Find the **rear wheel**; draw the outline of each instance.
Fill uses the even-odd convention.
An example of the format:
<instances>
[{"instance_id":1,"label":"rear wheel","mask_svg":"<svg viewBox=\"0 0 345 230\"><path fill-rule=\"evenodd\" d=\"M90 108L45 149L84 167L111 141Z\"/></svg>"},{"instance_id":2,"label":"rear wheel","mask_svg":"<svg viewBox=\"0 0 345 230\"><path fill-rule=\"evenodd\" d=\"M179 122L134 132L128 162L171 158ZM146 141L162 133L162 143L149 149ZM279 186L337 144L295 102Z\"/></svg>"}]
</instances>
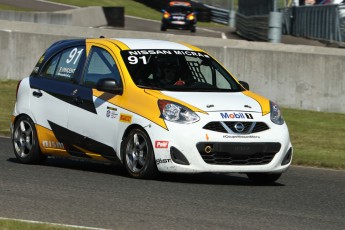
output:
<instances>
[{"instance_id":1,"label":"rear wheel","mask_svg":"<svg viewBox=\"0 0 345 230\"><path fill-rule=\"evenodd\" d=\"M124 155L123 157L125 166L127 170L130 175L136 178L140 178L145 179L152 178L156 175L157 171L152 144L150 139L146 132L140 128L135 128L130 132L128 136L125 140L124 147Z\"/></svg>"},{"instance_id":2,"label":"rear wheel","mask_svg":"<svg viewBox=\"0 0 345 230\"><path fill-rule=\"evenodd\" d=\"M42 154L39 147L36 129L34 124L30 118L26 116L21 116L16 122L14 126L14 130L12 136L12 141L14 152L18 160L23 163L30 164L37 164L43 162L46 158L46 156Z\"/></svg>"},{"instance_id":3,"label":"rear wheel","mask_svg":"<svg viewBox=\"0 0 345 230\"><path fill-rule=\"evenodd\" d=\"M163 25L161 25L161 31L166 31L168 29Z\"/></svg>"},{"instance_id":4,"label":"rear wheel","mask_svg":"<svg viewBox=\"0 0 345 230\"><path fill-rule=\"evenodd\" d=\"M278 180L281 177L282 173L247 173L247 175L250 180L256 184L266 185L268 184L272 184Z\"/></svg>"}]
</instances>

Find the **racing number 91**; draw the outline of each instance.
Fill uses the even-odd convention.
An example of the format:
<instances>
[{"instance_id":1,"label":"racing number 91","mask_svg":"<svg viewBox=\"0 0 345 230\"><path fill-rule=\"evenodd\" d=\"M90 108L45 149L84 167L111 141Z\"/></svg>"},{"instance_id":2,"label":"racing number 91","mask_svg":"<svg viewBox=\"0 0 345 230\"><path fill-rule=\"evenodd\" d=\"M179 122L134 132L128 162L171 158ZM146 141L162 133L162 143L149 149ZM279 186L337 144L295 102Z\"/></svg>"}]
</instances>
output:
<instances>
[{"instance_id":1,"label":"racing number 91","mask_svg":"<svg viewBox=\"0 0 345 230\"><path fill-rule=\"evenodd\" d=\"M72 49L70 53L68 58L66 59L66 63L68 63L68 64L72 62L73 60L73 65L75 65L79 59L83 51L83 49L77 50L79 49L75 48L73 49Z\"/></svg>"},{"instance_id":2,"label":"racing number 91","mask_svg":"<svg viewBox=\"0 0 345 230\"><path fill-rule=\"evenodd\" d=\"M128 58L129 64L135 65L136 63L137 65L140 60L139 60L140 58L145 66L147 63L146 57L144 56L136 57L138 56L129 56Z\"/></svg>"}]
</instances>

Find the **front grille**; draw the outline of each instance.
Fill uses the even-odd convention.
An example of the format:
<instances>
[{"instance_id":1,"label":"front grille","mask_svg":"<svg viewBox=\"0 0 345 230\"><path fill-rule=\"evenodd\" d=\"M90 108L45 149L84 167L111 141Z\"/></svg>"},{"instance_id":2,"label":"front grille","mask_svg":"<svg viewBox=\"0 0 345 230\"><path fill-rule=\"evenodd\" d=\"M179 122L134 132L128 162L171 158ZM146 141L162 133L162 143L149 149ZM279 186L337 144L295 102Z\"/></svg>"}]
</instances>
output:
<instances>
[{"instance_id":1,"label":"front grille","mask_svg":"<svg viewBox=\"0 0 345 230\"><path fill-rule=\"evenodd\" d=\"M202 158L205 162L209 164L224 165L261 165L270 163L274 157L276 153L278 153L281 147L281 143L234 143L212 142L199 142L196 146Z\"/></svg>"},{"instance_id":2,"label":"front grille","mask_svg":"<svg viewBox=\"0 0 345 230\"><path fill-rule=\"evenodd\" d=\"M205 125L203 128L209 130L223 133L238 134L248 134L261 132L269 129L268 125L266 123L262 122L228 122L219 121L215 122L211 122ZM243 131L239 132L240 131L236 130L235 125L239 123L242 123L244 127Z\"/></svg>"}]
</instances>

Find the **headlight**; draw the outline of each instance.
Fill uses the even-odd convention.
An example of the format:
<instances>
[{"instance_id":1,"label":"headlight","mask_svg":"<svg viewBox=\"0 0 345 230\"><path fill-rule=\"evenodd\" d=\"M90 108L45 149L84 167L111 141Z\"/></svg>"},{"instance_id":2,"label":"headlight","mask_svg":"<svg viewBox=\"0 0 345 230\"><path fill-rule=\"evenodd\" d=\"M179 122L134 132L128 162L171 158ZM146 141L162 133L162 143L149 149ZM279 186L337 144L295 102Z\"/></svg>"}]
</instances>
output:
<instances>
[{"instance_id":1,"label":"headlight","mask_svg":"<svg viewBox=\"0 0 345 230\"><path fill-rule=\"evenodd\" d=\"M284 124L284 119L283 119L281 111L278 105L275 103L271 101L270 102L270 118L273 123L280 125Z\"/></svg>"},{"instance_id":2,"label":"headlight","mask_svg":"<svg viewBox=\"0 0 345 230\"><path fill-rule=\"evenodd\" d=\"M165 100L159 100L158 103L159 108L161 112L161 117L168 121L174 122L187 124L196 122L200 119L198 115L194 112L187 108L177 103Z\"/></svg>"},{"instance_id":3,"label":"headlight","mask_svg":"<svg viewBox=\"0 0 345 230\"><path fill-rule=\"evenodd\" d=\"M170 14L168 12L164 12L163 17L166 19L170 18Z\"/></svg>"},{"instance_id":4,"label":"headlight","mask_svg":"<svg viewBox=\"0 0 345 230\"><path fill-rule=\"evenodd\" d=\"M188 16L187 14L187 19L190 20L194 20L195 18L194 14L189 14Z\"/></svg>"}]
</instances>

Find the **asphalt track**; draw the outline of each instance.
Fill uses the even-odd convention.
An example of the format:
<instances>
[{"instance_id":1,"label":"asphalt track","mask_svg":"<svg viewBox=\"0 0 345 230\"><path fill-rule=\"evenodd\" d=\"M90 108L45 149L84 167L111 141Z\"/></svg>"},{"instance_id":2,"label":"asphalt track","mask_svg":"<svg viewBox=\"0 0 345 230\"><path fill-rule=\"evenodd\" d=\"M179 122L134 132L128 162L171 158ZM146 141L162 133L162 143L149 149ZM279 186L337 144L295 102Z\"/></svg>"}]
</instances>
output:
<instances>
[{"instance_id":1,"label":"asphalt track","mask_svg":"<svg viewBox=\"0 0 345 230\"><path fill-rule=\"evenodd\" d=\"M121 166L107 165L60 159L49 159L44 165L25 165L20 163L15 159L9 138L0 138L0 216L3 217L111 229L263 229L267 230L286 229L323 230L327 229L338 230L343 230L345 225L345 172L330 170L296 167L291 167L274 186L253 186L244 175L236 174L221 175L215 174L185 175L164 175L155 180L140 180L129 178Z\"/></svg>"}]
</instances>

